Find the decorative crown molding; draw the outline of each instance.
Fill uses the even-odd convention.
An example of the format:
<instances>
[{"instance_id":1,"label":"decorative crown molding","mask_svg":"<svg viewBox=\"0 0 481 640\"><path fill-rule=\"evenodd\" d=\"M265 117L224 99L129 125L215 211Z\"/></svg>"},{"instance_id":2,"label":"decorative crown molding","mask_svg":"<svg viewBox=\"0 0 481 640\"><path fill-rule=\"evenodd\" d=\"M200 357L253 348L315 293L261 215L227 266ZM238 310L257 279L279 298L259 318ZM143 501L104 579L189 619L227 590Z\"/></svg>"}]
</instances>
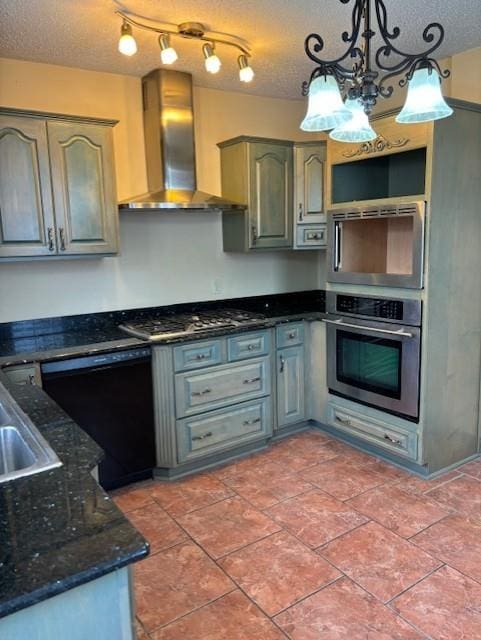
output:
<instances>
[{"instance_id":1,"label":"decorative crown molding","mask_svg":"<svg viewBox=\"0 0 481 640\"><path fill-rule=\"evenodd\" d=\"M347 158L349 158L365 154L369 154L381 152L387 149L397 148L405 146L409 142L409 138L400 138L394 141L390 141L382 135L379 135L375 140L362 143L358 148L352 151L345 151L342 155Z\"/></svg>"}]
</instances>

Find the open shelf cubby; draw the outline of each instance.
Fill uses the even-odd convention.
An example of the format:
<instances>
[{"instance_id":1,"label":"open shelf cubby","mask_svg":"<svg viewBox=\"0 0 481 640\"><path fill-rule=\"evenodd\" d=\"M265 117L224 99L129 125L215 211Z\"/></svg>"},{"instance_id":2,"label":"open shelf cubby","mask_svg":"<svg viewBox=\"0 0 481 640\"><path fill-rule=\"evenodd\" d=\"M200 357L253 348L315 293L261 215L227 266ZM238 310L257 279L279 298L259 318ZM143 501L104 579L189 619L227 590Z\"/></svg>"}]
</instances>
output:
<instances>
[{"instance_id":1,"label":"open shelf cubby","mask_svg":"<svg viewBox=\"0 0 481 640\"><path fill-rule=\"evenodd\" d=\"M334 204L423 194L425 190L426 158L426 147L413 150L339 164L332 166L332 203Z\"/></svg>"}]
</instances>

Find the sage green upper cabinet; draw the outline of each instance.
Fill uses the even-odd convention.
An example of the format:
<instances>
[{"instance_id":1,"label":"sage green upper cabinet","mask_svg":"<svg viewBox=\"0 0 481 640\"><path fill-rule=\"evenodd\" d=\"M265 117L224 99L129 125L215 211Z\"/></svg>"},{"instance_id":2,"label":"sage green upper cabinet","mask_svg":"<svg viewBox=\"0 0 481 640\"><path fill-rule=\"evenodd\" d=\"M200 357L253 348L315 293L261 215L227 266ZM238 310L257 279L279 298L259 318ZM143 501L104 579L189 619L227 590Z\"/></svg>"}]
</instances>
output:
<instances>
[{"instance_id":1,"label":"sage green upper cabinet","mask_svg":"<svg viewBox=\"0 0 481 640\"><path fill-rule=\"evenodd\" d=\"M112 136L113 121L4 109L0 113L0 259L17 259L48 256L58 257L72 255L116 254L118 250L118 214L115 185Z\"/></svg>"},{"instance_id":2,"label":"sage green upper cabinet","mask_svg":"<svg viewBox=\"0 0 481 640\"><path fill-rule=\"evenodd\" d=\"M117 209L113 168L113 154L110 128L97 125L52 121L47 124L52 172L52 182L58 234L58 245L60 252L67 254L115 253L117 249Z\"/></svg>"},{"instance_id":3,"label":"sage green upper cabinet","mask_svg":"<svg viewBox=\"0 0 481 640\"><path fill-rule=\"evenodd\" d=\"M0 115L0 257L4 258L20 256L39 256L48 255L56 251L54 230L55 226L51 191L46 122L41 120Z\"/></svg>"},{"instance_id":4,"label":"sage green upper cabinet","mask_svg":"<svg viewBox=\"0 0 481 640\"><path fill-rule=\"evenodd\" d=\"M326 142L314 142L296 143L294 148L295 168L295 206L297 224L326 223L326 216L324 202L324 167L326 156Z\"/></svg>"},{"instance_id":5,"label":"sage green upper cabinet","mask_svg":"<svg viewBox=\"0 0 481 640\"><path fill-rule=\"evenodd\" d=\"M239 251L281 249L288 249L293 247L293 142L241 136L236 138L220 143L221 157L222 193L224 197L247 205L247 212L224 212L223 217L223 239L225 251Z\"/></svg>"}]
</instances>

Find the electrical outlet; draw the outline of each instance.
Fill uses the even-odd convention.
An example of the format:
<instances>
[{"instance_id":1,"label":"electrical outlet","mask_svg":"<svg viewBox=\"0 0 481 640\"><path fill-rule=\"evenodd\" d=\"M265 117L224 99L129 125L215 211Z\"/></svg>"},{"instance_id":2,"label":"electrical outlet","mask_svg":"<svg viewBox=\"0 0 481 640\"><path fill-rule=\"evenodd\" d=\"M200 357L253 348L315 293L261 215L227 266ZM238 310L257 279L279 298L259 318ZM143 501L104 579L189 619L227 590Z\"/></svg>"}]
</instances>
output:
<instances>
[{"instance_id":1,"label":"electrical outlet","mask_svg":"<svg viewBox=\"0 0 481 640\"><path fill-rule=\"evenodd\" d=\"M223 293L224 289L224 283L222 278L215 278L212 283L212 290L214 294L218 295Z\"/></svg>"}]
</instances>

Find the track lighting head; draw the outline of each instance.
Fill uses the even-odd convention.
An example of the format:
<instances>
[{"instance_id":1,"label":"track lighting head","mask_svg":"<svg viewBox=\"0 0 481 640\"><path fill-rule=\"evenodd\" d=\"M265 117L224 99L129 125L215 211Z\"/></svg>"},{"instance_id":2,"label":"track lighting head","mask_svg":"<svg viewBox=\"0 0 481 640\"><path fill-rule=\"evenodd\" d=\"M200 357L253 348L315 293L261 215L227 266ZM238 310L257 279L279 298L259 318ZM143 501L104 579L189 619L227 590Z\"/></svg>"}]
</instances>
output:
<instances>
[{"instance_id":1,"label":"track lighting head","mask_svg":"<svg viewBox=\"0 0 481 640\"><path fill-rule=\"evenodd\" d=\"M176 51L170 44L170 34L164 33L159 36L159 45L161 50L160 54L161 60L163 64L172 64L178 59L178 55Z\"/></svg>"},{"instance_id":2,"label":"track lighting head","mask_svg":"<svg viewBox=\"0 0 481 640\"><path fill-rule=\"evenodd\" d=\"M132 34L132 29L131 25L124 20L121 27L121 35L119 40L118 47L119 52L126 56L130 56L134 55L137 51L137 45L135 40Z\"/></svg>"},{"instance_id":3,"label":"track lighting head","mask_svg":"<svg viewBox=\"0 0 481 640\"><path fill-rule=\"evenodd\" d=\"M250 83L253 79L255 74L252 68L249 64L247 56L242 54L238 57L239 73L239 77L241 82Z\"/></svg>"},{"instance_id":4,"label":"track lighting head","mask_svg":"<svg viewBox=\"0 0 481 640\"><path fill-rule=\"evenodd\" d=\"M205 59L205 67L208 72L214 74L218 73L220 69L221 65L221 61L215 53L215 45L212 43L205 43L202 48Z\"/></svg>"}]
</instances>

